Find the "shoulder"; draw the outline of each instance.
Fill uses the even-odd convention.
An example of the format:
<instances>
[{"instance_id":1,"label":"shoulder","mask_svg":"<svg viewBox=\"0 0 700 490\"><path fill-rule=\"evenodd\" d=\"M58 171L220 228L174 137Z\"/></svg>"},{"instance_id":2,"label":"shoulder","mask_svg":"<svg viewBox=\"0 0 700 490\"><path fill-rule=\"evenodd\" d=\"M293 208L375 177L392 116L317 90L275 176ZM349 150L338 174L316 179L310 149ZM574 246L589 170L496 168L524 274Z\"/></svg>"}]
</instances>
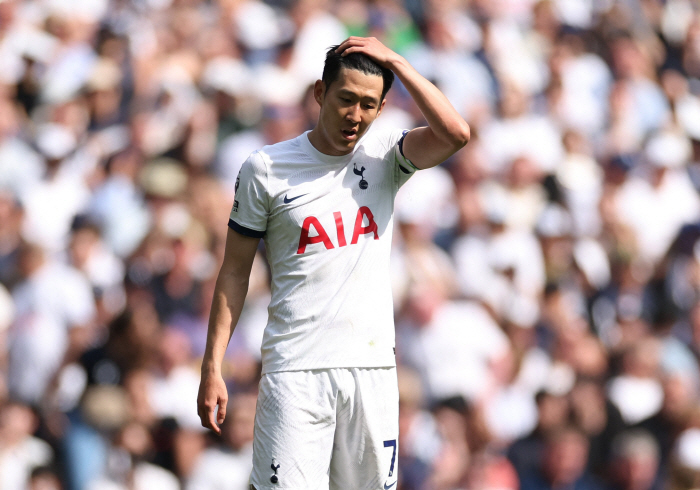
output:
<instances>
[{"instance_id":1,"label":"shoulder","mask_svg":"<svg viewBox=\"0 0 700 490\"><path fill-rule=\"evenodd\" d=\"M383 156L396 149L407 130L396 128L383 128L371 129L363 138L360 145L364 150L366 154L374 156Z\"/></svg>"},{"instance_id":2,"label":"shoulder","mask_svg":"<svg viewBox=\"0 0 700 490\"><path fill-rule=\"evenodd\" d=\"M269 156L261 149L252 152L248 157L243 164L242 169L246 168L251 169L257 173L259 171L264 171L269 163Z\"/></svg>"},{"instance_id":3,"label":"shoulder","mask_svg":"<svg viewBox=\"0 0 700 490\"><path fill-rule=\"evenodd\" d=\"M282 160L288 159L298 152L302 151L300 143L300 138L304 135L301 135L294 138L265 146L256 152L257 156L264 162L268 163L276 162Z\"/></svg>"},{"instance_id":4,"label":"shoulder","mask_svg":"<svg viewBox=\"0 0 700 490\"><path fill-rule=\"evenodd\" d=\"M381 127L379 128L371 128L363 140L363 143L369 145L382 145L390 148L397 144L404 134L410 130L392 127Z\"/></svg>"}]
</instances>

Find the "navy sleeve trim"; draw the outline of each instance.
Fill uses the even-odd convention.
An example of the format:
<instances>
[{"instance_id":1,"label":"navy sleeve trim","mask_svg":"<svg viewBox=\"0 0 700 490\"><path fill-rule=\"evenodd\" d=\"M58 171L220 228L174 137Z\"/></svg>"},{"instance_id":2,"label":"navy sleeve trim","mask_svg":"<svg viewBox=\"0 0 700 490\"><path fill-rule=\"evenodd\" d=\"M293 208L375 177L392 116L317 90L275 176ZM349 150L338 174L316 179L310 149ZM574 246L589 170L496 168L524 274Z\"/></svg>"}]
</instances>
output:
<instances>
[{"instance_id":1,"label":"navy sleeve trim","mask_svg":"<svg viewBox=\"0 0 700 490\"><path fill-rule=\"evenodd\" d=\"M401 154L404 158L406 158L404 154L403 147L404 140L407 133L408 135L409 131L410 130L404 130L400 139L398 143L399 150Z\"/></svg>"},{"instance_id":2,"label":"navy sleeve trim","mask_svg":"<svg viewBox=\"0 0 700 490\"><path fill-rule=\"evenodd\" d=\"M411 130L403 130L402 136L398 142L399 151L405 162L414 170L421 170L412 163L405 155L403 149L403 145L405 137ZM411 173L411 170L407 170L406 168L399 164L399 168L406 174Z\"/></svg>"},{"instance_id":3,"label":"navy sleeve trim","mask_svg":"<svg viewBox=\"0 0 700 490\"><path fill-rule=\"evenodd\" d=\"M248 237L257 238L263 238L265 234L265 231L260 231L251 229L240 225L233 220L229 218L228 226L233 230L240 234Z\"/></svg>"}]
</instances>

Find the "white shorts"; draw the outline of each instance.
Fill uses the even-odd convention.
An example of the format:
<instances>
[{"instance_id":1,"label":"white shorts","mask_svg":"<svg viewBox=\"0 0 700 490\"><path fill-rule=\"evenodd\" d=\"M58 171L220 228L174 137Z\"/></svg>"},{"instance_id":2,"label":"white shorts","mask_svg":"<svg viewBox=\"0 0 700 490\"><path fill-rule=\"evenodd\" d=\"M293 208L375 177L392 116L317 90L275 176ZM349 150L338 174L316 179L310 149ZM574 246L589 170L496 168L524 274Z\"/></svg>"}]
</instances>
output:
<instances>
[{"instance_id":1,"label":"white shorts","mask_svg":"<svg viewBox=\"0 0 700 490\"><path fill-rule=\"evenodd\" d=\"M392 368L341 368L267 373L261 378L255 421L253 468L250 480L251 488L258 490L315 490L319 489L366 490L388 490L394 488L397 479L398 445L398 393L396 369Z\"/></svg>"}]
</instances>

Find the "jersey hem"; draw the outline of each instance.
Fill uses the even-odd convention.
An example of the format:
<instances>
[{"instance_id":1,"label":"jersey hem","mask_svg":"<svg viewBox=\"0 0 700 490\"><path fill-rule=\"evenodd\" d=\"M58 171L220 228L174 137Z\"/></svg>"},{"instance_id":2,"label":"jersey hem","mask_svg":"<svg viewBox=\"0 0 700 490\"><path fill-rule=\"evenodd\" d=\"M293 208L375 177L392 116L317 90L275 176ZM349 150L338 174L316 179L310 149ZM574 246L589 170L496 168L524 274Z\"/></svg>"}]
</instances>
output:
<instances>
[{"instance_id":1,"label":"jersey hem","mask_svg":"<svg viewBox=\"0 0 700 490\"><path fill-rule=\"evenodd\" d=\"M263 364L261 375L277 372L307 371L314 370L345 368L357 368L361 369L380 368L387 368L396 367L396 360L394 358L384 361L371 363L355 362L323 364L311 363L276 363L269 365Z\"/></svg>"}]
</instances>

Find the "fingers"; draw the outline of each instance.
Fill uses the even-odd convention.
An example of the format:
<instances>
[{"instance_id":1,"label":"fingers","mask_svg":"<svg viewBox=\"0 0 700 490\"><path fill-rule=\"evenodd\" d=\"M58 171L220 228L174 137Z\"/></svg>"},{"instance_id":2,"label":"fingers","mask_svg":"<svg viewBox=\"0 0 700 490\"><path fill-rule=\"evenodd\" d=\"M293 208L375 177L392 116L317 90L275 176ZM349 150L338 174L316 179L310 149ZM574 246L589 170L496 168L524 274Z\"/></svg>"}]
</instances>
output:
<instances>
[{"instance_id":1,"label":"fingers","mask_svg":"<svg viewBox=\"0 0 700 490\"><path fill-rule=\"evenodd\" d=\"M197 402L198 415L202 426L211 430L220 435L221 431L219 426L223 423L225 418L228 399L228 395L225 383L219 374L204 373L200 384Z\"/></svg>"},{"instance_id":2,"label":"fingers","mask_svg":"<svg viewBox=\"0 0 700 490\"><path fill-rule=\"evenodd\" d=\"M221 430L219 426L223 421L223 417L217 416L221 420L217 423L215 414L216 410L216 405L210 406L212 405L207 404L200 407L199 414L201 425L206 428L211 430L220 435L221 434Z\"/></svg>"},{"instance_id":3,"label":"fingers","mask_svg":"<svg viewBox=\"0 0 700 490\"><path fill-rule=\"evenodd\" d=\"M222 400L220 398L218 406L218 410L216 420L217 418L217 424L219 425L223 423L226 415L227 402L227 398Z\"/></svg>"},{"instance_id":4,"label":"fingers","mask_svg":"<svg viewBox=\"0 0 700 490\"><path fill-rule=\"evenodd\" d=\"M355 42L358 40L363 39L355 36L352 36L348 38L341 42L336 50L336 52L341 52L345 50L350 44Z\"/></svg>"},{"instance_id":5,"label":"fingers","mask_svg":"<svg viewBox=\"0 0 700 490\"><path fill-rule=\"evenodd\" d=\"M388 48L375 37L370 37L366 38L360 37L350 37L341 43L335 51L344 57L354 53L361 53L371 58L382 66L388 66L395 57L395 53Z\"/></svg>"},{"instance_id":6,"label":"fingers","mask_svg":"<svg viewBox=\"0 0 700 490\"><path fill-rule=\"evenodd\" d=\"M209 400L198 400L198 413L200 420L202 426L213 431L219 435L221 434L221 430L219 426L223 423L226 415L227 398L223 397L213 397Z\"/></svg>"},{"instance_id":7,"label":"fingers","mask_svg":"<svg viewBox=\"0 0 700 490\"><path fill-rule=\"evenodd\" d=\"M348 47L341 53L341 57L342 55L343 57L356 52L363 52L363 49L360 47Z\"/></svg>"},{"instance_id":8,"label":"fingers","mask_svg":"<svg viewBox=\"0 0 700 490\"><path fill-rule=\"evenodd\" d=\"M204 427L206 427L212 430L219 435L221 434L221 430L218 424L216 423L215 418L215 412L216 412L215 408L210 410L207 413L207 421L208 425Z\"/></svg>"},{"instance_id":9,"label":"fingers","mask_svg":"<svg viewBox=\"0 0 700 490\"><path fill-rule=\"evenodd\" d=\"M360 37L352 36L343 41L335 51L343 56L345 56L354 52L362 51L369 46L371 42L376 41L376 38L364 38Z\"/></svg>"}]
</instances>

